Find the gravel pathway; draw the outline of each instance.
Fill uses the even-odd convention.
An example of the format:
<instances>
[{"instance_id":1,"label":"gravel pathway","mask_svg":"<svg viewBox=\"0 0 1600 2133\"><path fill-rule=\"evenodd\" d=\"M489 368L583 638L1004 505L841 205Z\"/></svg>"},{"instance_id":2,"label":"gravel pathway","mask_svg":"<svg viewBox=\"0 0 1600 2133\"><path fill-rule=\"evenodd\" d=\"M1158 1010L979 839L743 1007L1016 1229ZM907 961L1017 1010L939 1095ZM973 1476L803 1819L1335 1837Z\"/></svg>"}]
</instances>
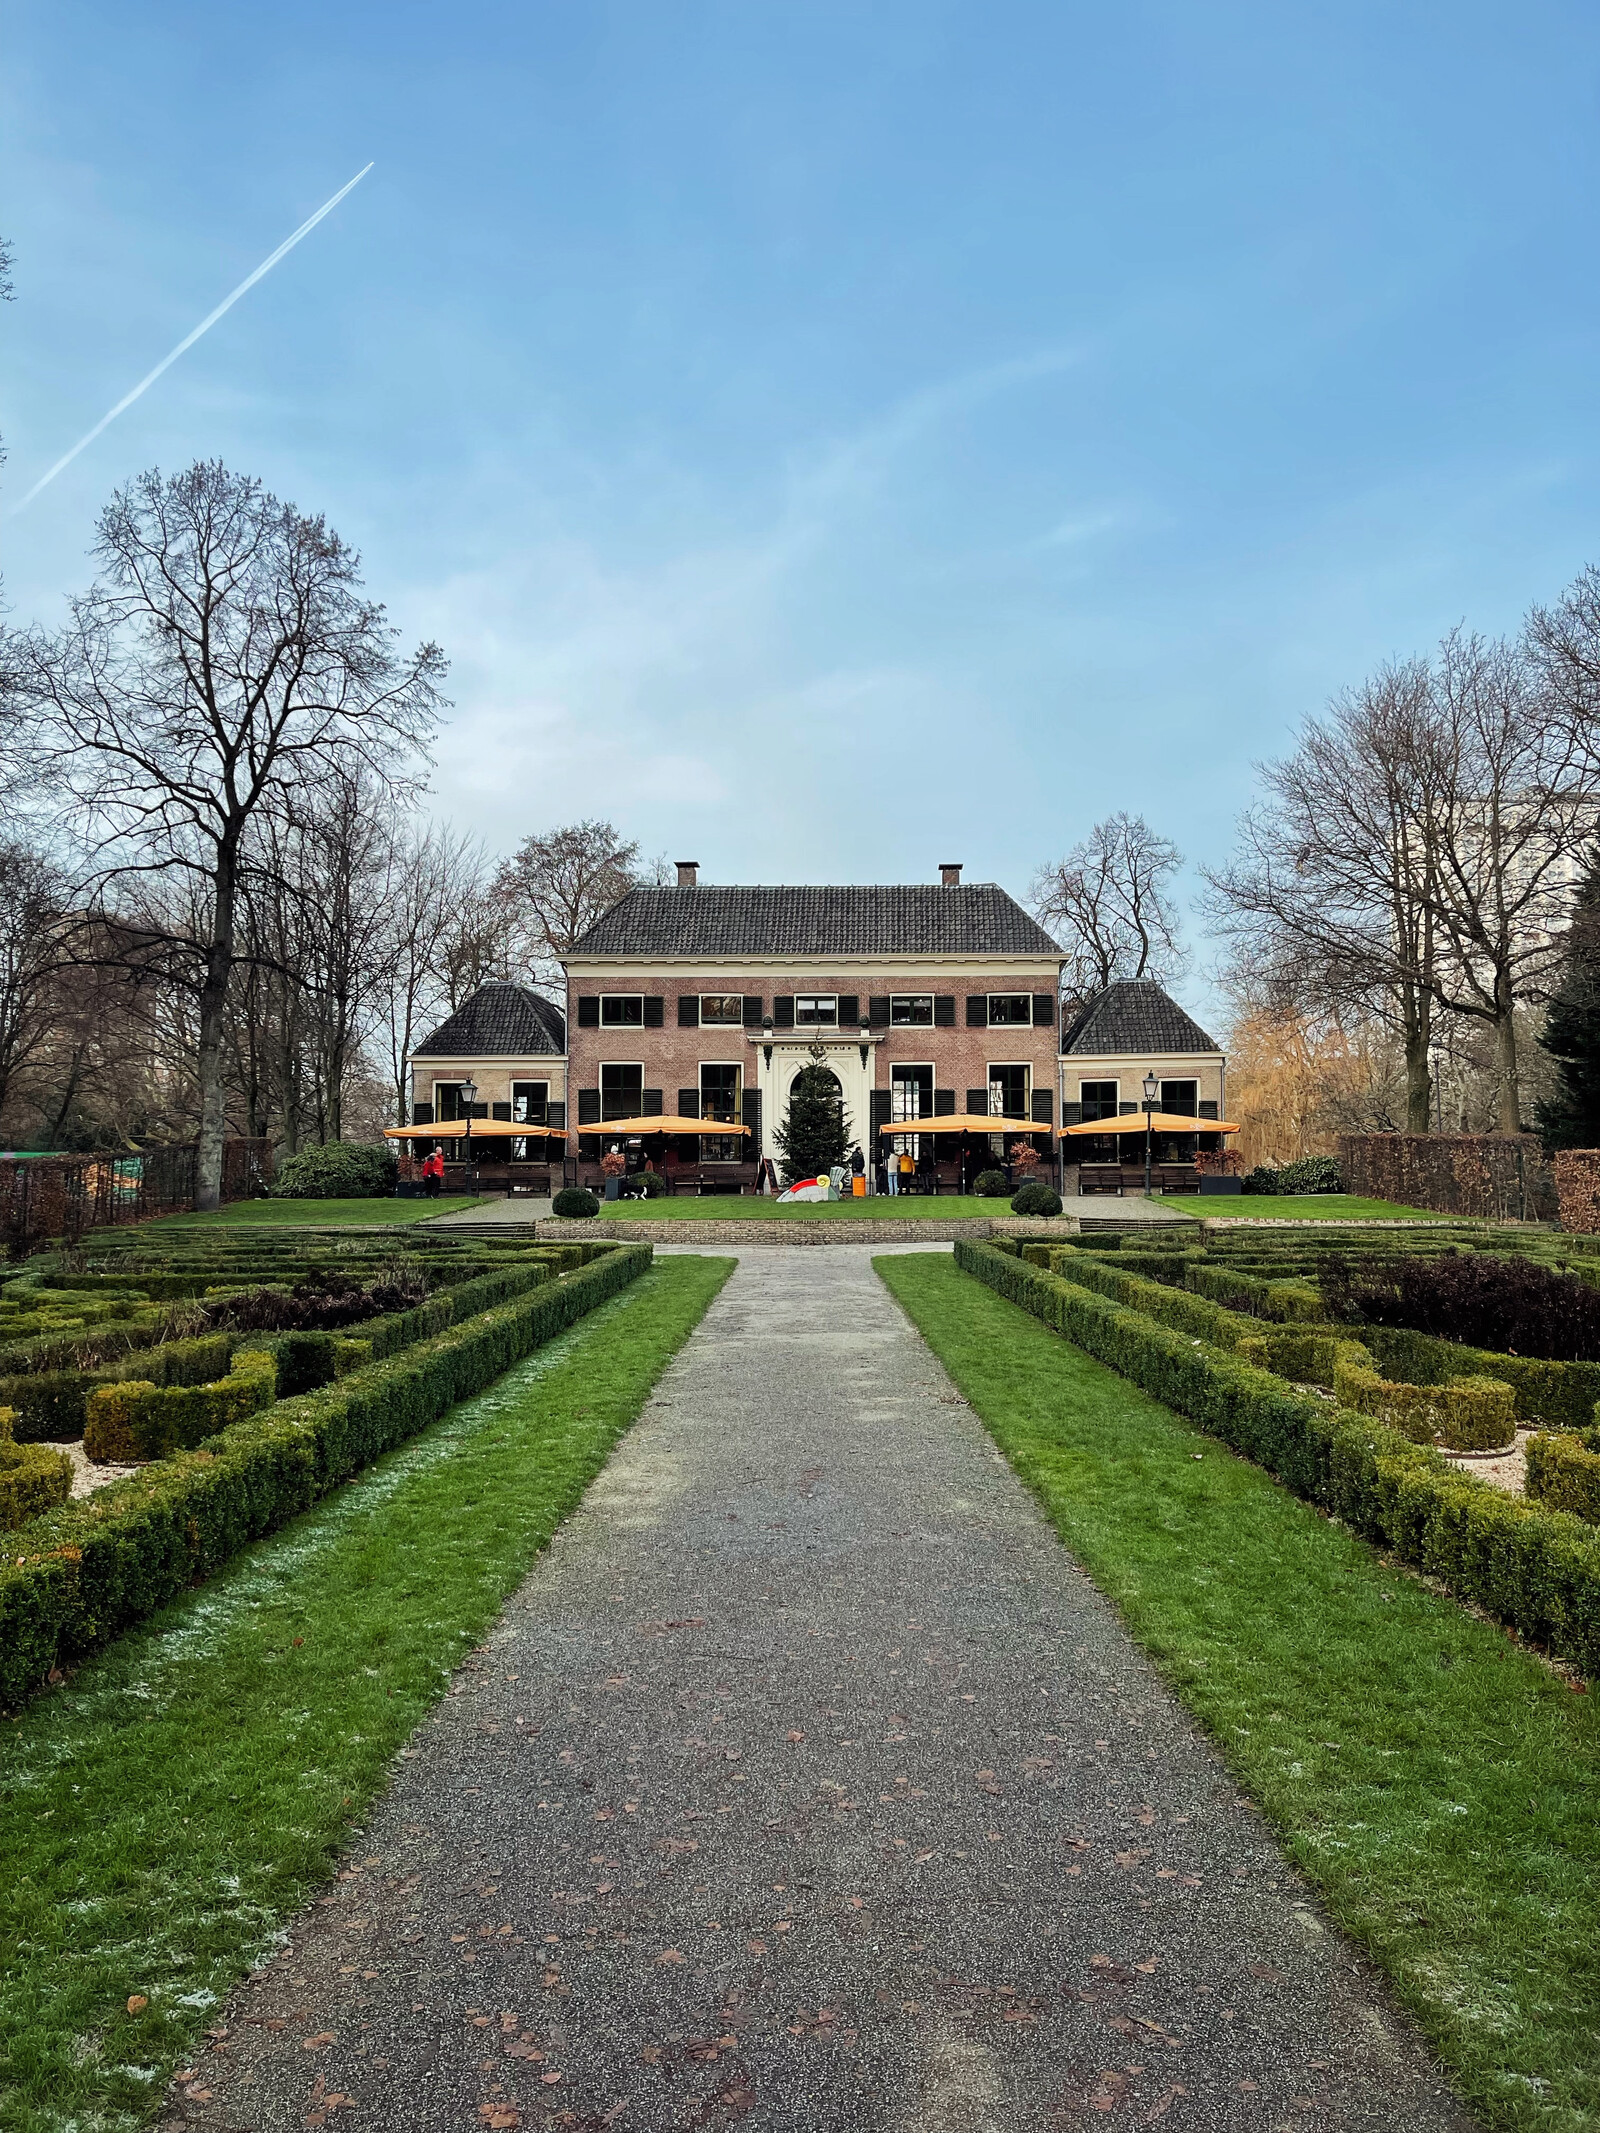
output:
<instances>
[{"instance_id":1,"label":"gravel pathway","mask_svg":"<svg viewBox=\"0 0 1600 2133\"><path fill-rule=\"evenodd\" d=\"M1330 1925L1099 1594L1077 1569L872 1271L868 1251L749 1251L629 1437L413 1744L336 1884L231 2006L162 2120L170 2128L367 2128L771 2129L778 2133L1018 2133L1100 2125L1277 2132L1300 2127L1461 2133L1468 2123L1366 1964Z\"/></svg>"}]
</instances>

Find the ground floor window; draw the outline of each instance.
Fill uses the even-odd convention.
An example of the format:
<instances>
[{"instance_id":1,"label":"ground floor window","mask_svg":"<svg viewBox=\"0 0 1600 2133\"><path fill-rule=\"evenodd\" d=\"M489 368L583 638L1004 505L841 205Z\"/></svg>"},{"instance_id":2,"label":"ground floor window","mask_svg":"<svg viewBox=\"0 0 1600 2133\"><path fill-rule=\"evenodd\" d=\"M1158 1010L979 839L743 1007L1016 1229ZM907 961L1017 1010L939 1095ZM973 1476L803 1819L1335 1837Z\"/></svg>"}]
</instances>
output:
<instances>
[{"instance_id":1,"label":"ground floor window","mask_svg":"<svg viewBox=\"0 0 1600 2133\"><path fill-rule=\"evenodd\" d=\"M638 1063L608 1063L600 1066L601 1121L633 1118L641 1115L643 1103L643 1066Z\"/></svg>"},{"instance_id":2,"label":"ground floor window","mask_svg":"<svg viewBox=\"0 0 1600 2133\"><path fill-rule=\"evenodd\" d=\"M703 1120L737 1124L741 1098L741 1069L735 1064L707 1063L700 1066L700 1114ZM700 1153L702 1162L735 1162L741 1160L743 1152L740 1135L708 1133L701 1137Z\"/></svg>"},{"instance_id":3,"label":"ground floor window","mask_svg":"<svg viewBox=\"0 0 1600 2133\"><path fill-rule=\"evenodd\" d=\"M891 1067L890 1099L890 1117L892 1122L932 1117L934 1109L934 1070L932 1065L895 1063ZM889 1137L889 1144L895 1153L909 1153L915 1158L921 1154L921 1136L910 1134Z\"/></svg>"}]
</instances>

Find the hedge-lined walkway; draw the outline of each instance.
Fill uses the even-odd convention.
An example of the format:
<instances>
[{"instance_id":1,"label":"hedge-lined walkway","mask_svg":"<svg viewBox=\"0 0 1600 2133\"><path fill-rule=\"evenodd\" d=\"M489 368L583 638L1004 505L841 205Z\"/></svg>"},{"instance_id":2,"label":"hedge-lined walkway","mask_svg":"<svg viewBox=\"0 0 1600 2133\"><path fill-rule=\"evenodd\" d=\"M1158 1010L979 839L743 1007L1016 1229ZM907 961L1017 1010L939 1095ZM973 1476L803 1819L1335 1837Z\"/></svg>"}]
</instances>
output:
<instances>
[{"instance_id":1,"label":"hedge-lined walkway","mask_svg":"<svg viewBox=\"0 0 1600 2133\"><path fill-rule=\"evenodd\" d=\"M280 1956L226 2013L223 2036L164 2122L205 2127L554 2127L1016 2130L1100 2123L1251 2129L1301 2123L1436 2133L1466 2124L1356 1953L1329 1926L1224 1771L1052 1532L873 1272L866 1250L748 1254L605 1472L429 1724L333 1894L304 1917Z\"/></svg>"}]
</instances>

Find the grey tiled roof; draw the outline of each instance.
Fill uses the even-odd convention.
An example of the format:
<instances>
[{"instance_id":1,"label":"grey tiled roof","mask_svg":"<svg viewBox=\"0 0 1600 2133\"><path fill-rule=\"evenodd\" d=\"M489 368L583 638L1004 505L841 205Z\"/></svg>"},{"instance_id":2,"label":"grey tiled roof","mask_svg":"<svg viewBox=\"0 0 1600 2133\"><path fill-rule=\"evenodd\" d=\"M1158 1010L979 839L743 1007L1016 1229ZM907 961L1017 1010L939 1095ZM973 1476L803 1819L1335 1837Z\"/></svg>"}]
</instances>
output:
<instances>
[{"instance_id":1,"label":"grey tiled roof","mask_svg":"<svg viewBox=\"0 0 1600 2133\"><path fill-rule=\"evenodd\" d=\"M560 1010L545 998L513 982L493 981L482 986L415 1049L414 1057L469 1058L484 1056L561 1054L565 1049L564 1018Z\"/></svg>"},{"instance_id":2,"label":"grey tiled roof","mask_svg":"<svg viewBox=\"0 0 1600 2133\"><path fill-rule=\"evenodd\" d=\"M1115 981L1083 1005L1068 1026L1062 1051L1069 1054L1104 1055L1215 1052L1221 1047L1175 1002L1159 983L1151 980L1122 980Z\"/></svg>"},{"instance_id":3,"label":"grey tiled roof","mask_svg":"<svg viewBox=\"0 0 1600 2133\"><path fill-rule=\"evenodd\" d=\"M928 884L868 886L711 886L633 890L574 944L573 954L642 958L817 956L1059 955L1057 944L1001 887L991 883L946 887Z\"/></svg>"}]
</instances>

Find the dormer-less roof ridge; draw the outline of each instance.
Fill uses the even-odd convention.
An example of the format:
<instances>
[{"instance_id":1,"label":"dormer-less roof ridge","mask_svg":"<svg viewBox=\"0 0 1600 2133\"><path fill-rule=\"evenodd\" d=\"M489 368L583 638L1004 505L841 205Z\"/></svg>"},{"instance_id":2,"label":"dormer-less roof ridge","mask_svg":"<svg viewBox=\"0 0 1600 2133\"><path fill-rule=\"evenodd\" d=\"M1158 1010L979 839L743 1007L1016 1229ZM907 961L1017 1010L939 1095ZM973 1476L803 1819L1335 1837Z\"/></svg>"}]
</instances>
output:
<instances>
[{"instance_id":1,"label":"dormer-less roof ridge","mask_svg":"<svg viewBox=\"0 0 1600 2133\"><path fill-rule=\"evenodd\" d=\"M1066 1031L1062 1052L1087 1056L1149 1055L1218 1052L1221 1048L1157 981L1146 979L1117 979L1082 1005Z\"/></svg>"},{"instance_id":2,"label":"dormer-less roof ridge","mask_svg":"<svg viewBox=\"0 0 1600 2133\"><path fill-rule=\"evenodd\" d=\"M561 1055L565 1050L565 1019L560 1009L541 995L513 981L497 980L483 984L414 1050L413 1057L458 1058Z\"/></svg>"},{"instance_id":3,"label":"dormer-less roof ridge","mask_svg":"<svg viewBox=\"0 0 1600 2133\"><path fill-rule=\"evenodd\" d=\"M1060 959L1058 945L998 883L965 884L809 885L723 885L633 890L594 924L573 946L572 957L660 958L814 956L1034 956Z\"/></svg>"}]
</instances>

